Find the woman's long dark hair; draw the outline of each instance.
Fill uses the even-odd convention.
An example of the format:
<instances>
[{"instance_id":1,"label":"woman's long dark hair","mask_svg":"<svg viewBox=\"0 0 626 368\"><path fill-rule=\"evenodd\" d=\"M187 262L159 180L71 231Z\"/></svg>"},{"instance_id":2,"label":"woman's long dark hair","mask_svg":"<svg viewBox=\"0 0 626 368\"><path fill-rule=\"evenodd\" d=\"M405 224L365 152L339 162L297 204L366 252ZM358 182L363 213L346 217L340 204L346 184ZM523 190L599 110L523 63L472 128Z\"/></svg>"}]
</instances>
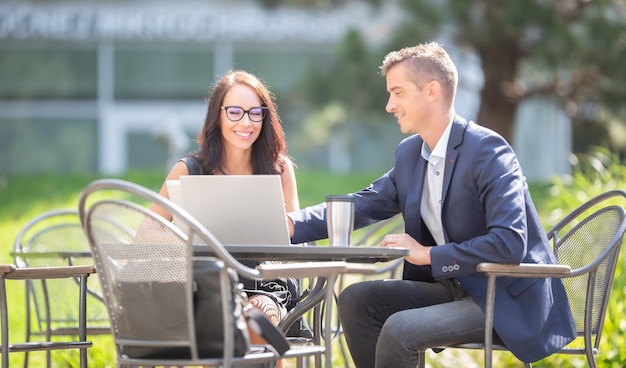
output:
<instances>
[{"instance_id":1,"label":"woman's long dark hair","mask_svg":"<svg viewBox=\"0 0 626 368\"><path fill-rule=\"evenodd\" d=\"M235 70L227 73L216 83L208 100L208 106L205 121L197 136L197 140L200 147L193 155L203 168L204 175L224 170L224 145L219 123L219 118L224 98L227 92L235 85L239 84L248 86L255 91L261 100L261 105L268 108L267 113L262 123L262 128L259 136L252 146L252 162L253 174L282 174L285 168L287 157L287 146L285 136L274 101L274 97L260 79L252 74L244 71Z\"/></svg>"}]
</instances>

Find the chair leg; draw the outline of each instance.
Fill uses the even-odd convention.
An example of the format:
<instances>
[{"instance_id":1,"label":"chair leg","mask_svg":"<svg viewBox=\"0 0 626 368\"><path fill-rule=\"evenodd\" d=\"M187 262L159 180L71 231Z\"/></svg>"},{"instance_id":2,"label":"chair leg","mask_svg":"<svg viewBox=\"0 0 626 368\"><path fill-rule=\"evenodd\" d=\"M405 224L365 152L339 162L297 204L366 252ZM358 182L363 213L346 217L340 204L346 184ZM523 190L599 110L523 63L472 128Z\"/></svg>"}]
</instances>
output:
<instances>
[{"instance_id":1,"label":"chair leg","mask_svg":"<svg viewBox=\"0 0 626 368\"><path fill-rule=\"evenodd\" d=\"M485 313L485 327L484 350L484 368L492 368L493 348L492 344L493 342L493 324L494 314L495 292L495 285L496 277L489 274L487 282L486 308Z\"/></svg>"},{"instance_id":2,"label":"chair leg","mask_svg":"<svg viewBox=\"0 0 626 368\"><path fill-rule=\"evenodd\" d=\"M587 363L588 361L588 367L593 368L597 368L597 362L596 364L594 353L593 355L592 344L590 334L585 333L584 339L584 343L585 349L584 347ZM591 331L591 326L587 326L585 326L586 331ZM585 321L585 324L587 325L587 321Z\"/></svg>"},{"instance_id":3,"label":"chair leg","mask_svg":"<svg viewBox=\"0 0 626 368\"><path fill-rule=\"evenodd\" d=\"M2 349L2 368L7 368L9 364L9 348L8 325L8 309L6 297L6 287L5 283L4 272L1 277L0 284L0 321L1 327Z\"/></svg>"},{"instance_id":4,"label":"chair leg","mask_svg":"<svg viewBox=\"0 0 626 368\"><path fill-rule=\"evenodd\" d=\"M31 341L31 312L30 303L31 283L32 280L26 280L26 289L25 293L26 297L25 303L26 307L26 325L25 340L27 343ZM28 368L29 364L29 353L27 350L24 354L24 368Z\"/></svg>"},{"instance_id":5,"label":"chair leg","mask_svg":"<svg viewBox=\"0 0 626 368\"><path fill-rule=\"evenodd\" d=\"M51 311L50 300L48 292L46 280L40 280L42 285L42 289L44 300L44 304L46 320L46 341L52 341L51 322ZM46 353L46 367L51 368L51 352L49 349Z\"/></svg>"},{"instance_id":6,"label":"chair leg","mask_svg":"<svg viewBox=\"0 0 626 368\"><path fill-rule=\"evenodd\" d=\"M594 357L593 358L593 354L591 357L587 356L588 366L591 368L597 368L597 364Z\"/></svg>"},{"instance_id":7,"label":"chair leg","mask_svg":"<svg viewBox=\"0 0 626 368\"><path fill-rule=\"evenodd\" d=\"M87 341L86 326L87 322L86 313L87 283L88 275L82 275L80 278L80 284L79 307L79 337L80 341ZM83 348L79 349L80 359L80 368L87 368L87 350Z\"/></svg>"},{"instance_id":8,"label":"chair leg","mask_svg":"<svg viewBox=\"0 0 626 368\"><path fill-rule=\"evenodd\" d=\"M420 351L418 352L419 358L418 367L421 368L425 368L425 358L426 360L425 353L426 353L425 350L424 351Z\"/></svg>"}]
</instances>

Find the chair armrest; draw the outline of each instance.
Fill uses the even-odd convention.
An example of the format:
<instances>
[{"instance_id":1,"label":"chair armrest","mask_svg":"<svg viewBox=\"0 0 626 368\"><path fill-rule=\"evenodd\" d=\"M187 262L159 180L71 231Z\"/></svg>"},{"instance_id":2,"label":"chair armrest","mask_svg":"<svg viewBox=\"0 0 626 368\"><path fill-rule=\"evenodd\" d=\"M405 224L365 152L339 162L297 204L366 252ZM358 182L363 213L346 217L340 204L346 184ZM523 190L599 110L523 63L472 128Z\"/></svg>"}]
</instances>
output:
<instances>
[{"instance_id":1,"label":"chair armrest","mask_svg":"<svg viewBox=\"0 0 626 368\"><path fill-rule=\"evenodd\" d=\"M80 266L63 266L41 267L35 267L17 268L6 275L7 279L15 280L36 279L66 278L92 274L96 272L95 266L91 265L84 265Z\"/></svg>"},{"instance_id":2,"label":"chair armrest","mask_svg":"<svg viewBox=\"0 0 626 368\"><path fill-rule=\"evenodd\" d=\"M287 263L281 264L276 264L270 263L257 266L262 278L291 277L328 276L346 273L375 274L377 271L376 265L354 263L342 261L330 261L328 262Z\"/></svg>"},{"instance_id":3,"label":"chair armrest","mask_svg":"<svg viewBox=\"0 0 626 368\"><path fill-rule=\"evenodd\" d=\"M0 264L0 273L5 274L9 274L15 271L16 268L15 265L11 264Z\"/></svg>"},{"instance_id":4,"label":"chair armrest","mask_svg":"<svg viewBox=\"0 0 626 368\"><path fill-rule=\"evenodd\" d=\"M477 271L496 276L507 276L525 278L555 277L559 278L568 276L571 272L570 266L557 264L532 264L528 263L516 264L502 264L485 262L477 265Z\"/></svg>"}]
</instances>

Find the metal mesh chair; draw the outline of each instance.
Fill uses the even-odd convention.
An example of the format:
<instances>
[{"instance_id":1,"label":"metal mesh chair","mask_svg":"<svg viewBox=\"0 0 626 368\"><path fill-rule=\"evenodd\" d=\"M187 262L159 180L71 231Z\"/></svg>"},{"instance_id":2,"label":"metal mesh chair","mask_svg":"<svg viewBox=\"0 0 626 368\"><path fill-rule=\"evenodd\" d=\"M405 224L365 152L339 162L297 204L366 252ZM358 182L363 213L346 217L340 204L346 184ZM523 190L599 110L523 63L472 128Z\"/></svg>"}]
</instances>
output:
<instances>
[{"instance_id":1,"label":"metal mesh chair","mask_svg":"<svg viewBox=\"0 0 626 368\"><path fill-rule=\"evenodd\" d=\"M484 349L485 357L485 367L492 367L492 350L509 350L504 346L492 344L495 289L495 279L502 276L531 278L546 277L562 277L579 337L556 354L570 354L585 355L589 366L596 367L595 356L598 352L606 312L622 241L626 230L626 212L624 208L626 192L621 190L612 190L594 197L570 213L547 233L559 262L555 265L523 264L517 265L508 265L488 263L478 264L477 271L485 273L488 279L485 332L484 342L451 346L447 348ZM425 353L420 351L420 368L425 366ZM531 363L524 363L526 367L530 367Z\"/></svg>"},{"instance_id":2,"label":"metal mesh chair","mask_svg":"<svg viewBox=\"0 0 626 368\"><path fill-rule=\"evenodd\" d=\"M40 214L28 222L19 232L14 243L13 255L15 264L18 268L37 267L49 267L79 265L92 265L93 261L89 255L89 247L76 210L64 209L57 209ZM78 290L79 284L76 278L59 278L54 280L44 279L28 279L25 283L26 329L25 342L40 339L51 341L58 336L78 336L79 331L78 310L76 304L66 298L67 290ZM99 285L96 277L88 280L87 335L111 334L105 307L99 292ZM29 366L28 351L25 351L24 368ZM47 352L47 366L51 367L51 355Z\"/></svg>"},{"instance_id":3,"label":"metal mesh chair","mask_svg":"<svg viewBox=\"0 0 626 368\"><path fill-rule=\"evenodd\" d=\"M243 356L234 356L234 329L235 318L229 307L234 297L233 285L228 275L231 270L244 277L269 279L281 276L305 277L310 276L326 277L331 286L338 274L349 272L375 272L375 267L341 262L318 262L294 264L265 264L254 269L246 267L231 256L211 233L185 211L160 195L137 184L115 179L105 179L91 183L82 191L79 202L79 213L92 250L99 279L102 285L112 327L119 365L155 366L160 365L178 366L183 365L226 366L274 361L285 358L326 355L327 366L330 366L330 345L292 346L282 357L271 350L249 352ZM194 261L192 240L209 246L221 266L220 276L223 315L214 317L215 328L224 330L223 347L220 356L201 356L196 338L194 315L192 265ZM149 358L132 357L131 351L138 348L162 350L176 348L185 352L184 356ZM146 208L146 204L153 202L163 207L177 218L177 226Z\"/></svg>"}]
</instances>

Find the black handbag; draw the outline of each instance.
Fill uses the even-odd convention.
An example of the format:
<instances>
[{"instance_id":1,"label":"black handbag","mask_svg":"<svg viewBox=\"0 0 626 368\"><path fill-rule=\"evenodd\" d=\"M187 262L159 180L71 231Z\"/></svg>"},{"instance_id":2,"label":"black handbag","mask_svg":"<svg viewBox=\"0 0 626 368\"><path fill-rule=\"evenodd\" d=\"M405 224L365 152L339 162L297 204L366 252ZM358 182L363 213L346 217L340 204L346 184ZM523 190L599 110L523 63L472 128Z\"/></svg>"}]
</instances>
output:
<instances>
[{"instance_id":1,"label":"black handbag","mask_svg":"<svg viewBox=\"0 0 626 368\"><path fill-rule=\"evenodd\" d=\"M193 301L196 339L199 358L217 358L223 356L224 341L224 330L221 295L220 276L221 266L215 261L196 261L193 266ZM136 333L140 336L149 333L158 333L159 329L175 328L187 322L182 319L165 318L159 317L164 314L172 316L184 316L183 304L173 304L171 313L158 308L159 303L147 303L139 302L155 298L167 298L181 301L186 295L172 295L172 290L179 290L171 287L168 283L144 283L132 281L117 281L121 284L119 298L124 300L125 308L119 311L118 324L130 334ZM229 272L234 291L232 302L229 309L235 319L234 342L234 356L242 356L250 350L250 340L245 317L243 312L246 298L245 293L242 291L235 272ZM126 346L122 353L131 358L178 359L191 359L191 353L188 348L178 347L164 347ZM136 323L134 322L149 319L150 323Z\"/></svg>"},{"instance_id":2,"label":"black handbag","mask_svg":"<svg viewBox=\"0 0 626 368\"><path fill-rule=\"evenodd\" d=\"M194 307L196 334L199 356L202 358L222 356L224 331L220 283L220 266L214 261L195 261L193 267L194 289ZM234 356L243 356L250 349L250 340L245 317L243 312L245 300L245 295L241 290L236 272L229 272L233 289L233 302L230 308L235 319L234 342Z\"/></svg>"},{"instance_id":3,"label":"black handbag","mask_svg":"<svg viewBox=\"0 0 626 368\"><path fill-rule=\"evenodd\" d=\"M194 266L194 282L196 286L194 294L194 302L196 333L200 357L211 357L215 354L221 355L223 348L223 324L215 321L221 321L222 312L219 279L220 267L213 261L195 261ZM246 295L243 290L236 273L229 270L233 292L233 301L231 309L235 319L234 356L243 356L250 348L248 325L255 332L267 341L279 355L283 355L289 349L289 345L283 333L273 325L269 319L261 312L251 307L246 301Z\"/></svg>"}]
</instances>

